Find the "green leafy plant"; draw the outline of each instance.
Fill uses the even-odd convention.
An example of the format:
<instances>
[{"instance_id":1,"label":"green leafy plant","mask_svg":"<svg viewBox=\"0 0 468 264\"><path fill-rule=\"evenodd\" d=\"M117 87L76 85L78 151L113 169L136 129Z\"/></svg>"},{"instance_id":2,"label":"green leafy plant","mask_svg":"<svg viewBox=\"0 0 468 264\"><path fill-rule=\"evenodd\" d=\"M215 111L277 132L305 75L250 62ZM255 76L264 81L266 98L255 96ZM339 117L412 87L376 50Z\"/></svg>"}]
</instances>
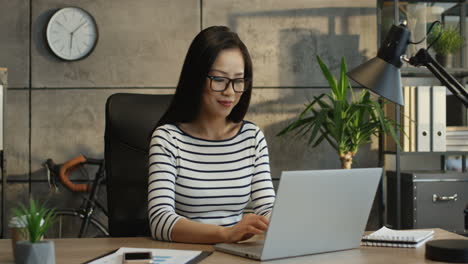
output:
<instances>
[{"instance_id":1,"label":"green leafy plant","mask_svg":"<svg viewBox=\"0 0 468 264\"><path fill-rule=\"evenodd\" d=\"M20 204L18 208L12 210L19 221L26 227L25 231L27 234L31 243L35 243L41 240L43 236L52 225L55 219L55 209L48 209L44 207L44 204L41 204L33 199L30 199L29 204L29 208L22 204Z\"/></svg>"},{"instance_id":2,"label":"green leafy plant","mask_svg":"<svg viewBox=\"0 0 468 264\"><path fill-rule=\"evenodd\" d=\"M331 93L322 94L319 96L314 96L314 99L306 105L305 109L299 114L298 118L278 133L279 137L290 133L294 131L296 135L302 138L308 138L308 143L315 147L325 140L336 150L341 161L341 168L351 168L352 160L358 151L359 147L363 145L371 142L371 136L381 133L385 134L391 134L397 144L400 144L395 132L397 125L394 121L385 116L381 106L377 101L372 100L368 90L363 90L358 96L354 93L346 75L347 69L344 57L341 61L340 80L336 80L319 56L316 57L323 74L329 83L331 89ZM351 99L347 99L350 95Z\"/></svg>"},{"instance_id":3,"label":"green leafy plant","mask_svg":"<svg viewBox=\"0 0 468 264\"><path fill-rule=\"evenodd\" d=\"M460 35L459 31L456 27L448 26L443 28L440 24L436 24L428 37L428 43L432 43L440 35L439 39L434 43L432 47L436 53L443 55L453 54L459 49L460 49L464 42L464 38Z\"/></svg>"}]
</instances>

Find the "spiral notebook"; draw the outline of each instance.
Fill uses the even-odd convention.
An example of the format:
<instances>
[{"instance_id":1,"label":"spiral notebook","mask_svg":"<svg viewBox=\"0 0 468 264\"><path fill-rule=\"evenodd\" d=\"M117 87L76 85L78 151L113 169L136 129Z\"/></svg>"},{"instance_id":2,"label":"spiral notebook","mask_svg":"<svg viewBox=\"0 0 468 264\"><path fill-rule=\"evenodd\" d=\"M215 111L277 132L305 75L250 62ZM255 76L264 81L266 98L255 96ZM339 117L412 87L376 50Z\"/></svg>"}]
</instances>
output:
<instances>
[{"instance_id":1,"label":"spiral notebook","mask_svg":"<svg viewBox=\"0 0 468 264\"><path fill-rule=\"evenodd\" d=\"M420 246L424 244L428 240L432 239L434 232L433 230L396 230L390 229L386 227L382 227L382 228L368 235L363 236L362 240L361 245L366 246L396 247L404 247L415 248Z\"/></svg>"}]
</instances>

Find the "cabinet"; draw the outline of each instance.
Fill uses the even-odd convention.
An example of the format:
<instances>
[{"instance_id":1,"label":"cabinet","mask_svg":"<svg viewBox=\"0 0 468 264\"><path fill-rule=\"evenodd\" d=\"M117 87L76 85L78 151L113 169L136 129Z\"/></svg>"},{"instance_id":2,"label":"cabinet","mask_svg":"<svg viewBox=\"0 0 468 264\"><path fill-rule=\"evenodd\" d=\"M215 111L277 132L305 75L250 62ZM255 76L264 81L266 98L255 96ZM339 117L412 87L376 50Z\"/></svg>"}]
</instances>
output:
<instances>
[{"instance_id":1,"label":"cabinet","mask_svg":"<svg viewBox=\"0 0 468 264\"><path fill-rule=\"evenodd\" d=\"M395 171L386 173L386 206L382 205L386 212L388 224L395 228L430 228L439 227L464 233L463 211L468 204L467 200L459 200L456 208L448 209L443 206L433 207L439 203L429 203L431 195L439 189L450 190L457 190L462 187L466 188L464 179L468 178L466 171L466 165L463 161L463 171L457 181L447 182L447 173L438 173L434 171L424 174L401 172L401 156L416 155L422 159L427 155L440 155L440 169L445 170L445 157L449 155L464 155L468 154L464 152L427 152L423 153L413 152L402 152L400 148L392 152L386 152L383 148L383 138L380 138L379 147L381 151L379 157L380 165L385 166L385 155L394 155ZM417 41L425 35L428 24L435 20L441 20L447 24L457 24L462 34L465 38L466 26L467 1L431 1L406 1L400 7L398 1L394 1L391 7L387 1L381 2L381 38L385 38L388 23L392 24L404 20L408 20L408 27L412 32L412 41ZM455 68L450 69L449 73L459 79L462 84L466 84L468 73L466 60L466 43L457 56ZM425 68L402 68L402 78L417 78L421 86L433 75ZM426 42L422 42L410 48L407 53L410 56L421 47L426 47ZM452 222L435 217L440 214L450 214L457 219ZM459 119L462 125L466 125L466 109L459 108L461 115ZM395 112L395 120L400 124L400 110L398 106ZM413 177L418 176L426 179L428 185ZM393 10L393 18L388 14ZM453 213L458 210L461 213Z\"/></svg>"}]
</instances>

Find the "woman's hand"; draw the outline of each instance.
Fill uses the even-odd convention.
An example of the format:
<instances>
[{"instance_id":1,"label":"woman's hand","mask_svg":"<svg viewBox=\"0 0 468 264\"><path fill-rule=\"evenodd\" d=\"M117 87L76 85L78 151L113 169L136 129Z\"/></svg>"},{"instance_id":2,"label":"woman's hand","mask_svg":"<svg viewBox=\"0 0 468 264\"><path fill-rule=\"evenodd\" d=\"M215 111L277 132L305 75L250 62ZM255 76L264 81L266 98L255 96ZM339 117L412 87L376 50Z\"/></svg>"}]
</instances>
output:
<instances>
[{"instance_id":1,"label":"woman's hand","mask_svg":"<svg viewBox=\"0 0 468 264\"><path fill-rule=\"evenodd\" d=\"M225 227L225 239L227 243L231 243L248 239L254 235L261 235L267 230L269 222L268 218L259 215L251 214L246 214L237 224L231 227Z\"/></svg>"}]
</instances>

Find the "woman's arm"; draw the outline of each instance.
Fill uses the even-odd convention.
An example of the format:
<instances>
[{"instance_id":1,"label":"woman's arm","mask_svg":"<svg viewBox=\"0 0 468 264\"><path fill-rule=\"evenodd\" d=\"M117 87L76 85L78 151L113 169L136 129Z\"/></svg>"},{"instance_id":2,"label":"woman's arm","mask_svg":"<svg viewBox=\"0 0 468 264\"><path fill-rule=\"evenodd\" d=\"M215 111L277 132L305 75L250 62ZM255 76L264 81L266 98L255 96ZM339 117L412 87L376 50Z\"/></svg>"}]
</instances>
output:
<instances>
[{"instance_id":1,"label":"woman's arm","mask_svg":"<svg viewBox=\"0 0 468 264\"><path fill-rule=\"evenodd\" d=\"M256 144L255 148L256 152L254 166L254 171L252 179L251 196L252 204L254 213L258 215L269 216L273 207L274 202L275 198L275 194L271 178L269 161L269 157L267 145L265 138L261 130L258 130L256 136Z\"/></svg>"},{"instance_id":2,"label":"woman's arm","mask_svg":"<svg viewBox=\"0 0 468 264\"><path fill-rule=\"evenodd\" d=\"M177 149L168 130L159 128L154 131L151 139L149 151L149 167L148 190L148 216L152 238L159 240L170 240L172 230L176 222L183 217L175 213L175 183L177 171L177 166L175 158L177 154Z\"/></svg>"},{"instance_id":3,"label":"woman's arm","mask_svg":"<svg viewBox=\"0 0 468 264\"><path fill-rule=\"evenodd\" d=\"M264 233L268 227L268 219L263 216L252 214L248 214L243 217L241 221L235 225L230 227L224 227L215 225L199 223L185 218L182 218L177 221L172 230L172 241L194 243L223 243L221 242L230 243L247 239L254 235L258 234L259 235Z\"/></svg>"}]
</instances>

